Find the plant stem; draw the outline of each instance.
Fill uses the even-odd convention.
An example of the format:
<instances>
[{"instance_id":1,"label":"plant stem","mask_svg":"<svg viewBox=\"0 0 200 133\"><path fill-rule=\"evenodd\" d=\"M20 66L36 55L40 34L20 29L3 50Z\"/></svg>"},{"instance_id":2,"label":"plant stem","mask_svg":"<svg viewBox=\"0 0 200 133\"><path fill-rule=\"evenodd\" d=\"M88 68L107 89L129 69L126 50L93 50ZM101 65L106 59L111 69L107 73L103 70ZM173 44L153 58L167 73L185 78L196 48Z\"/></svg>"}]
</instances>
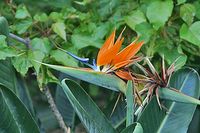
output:
<instances>
[{"instance_id":1,"label":"plant stem","mask_svg":"<svg viewBox=\"0 0 200 133\"><path fill-rule=\"evenodd\" d=\"M48 102L50 105L50 107L56 118L58 122L60 127L62 128L65 133L70 133L70 128L66 126L62 117L56 106L52 96L48 87L46 85L43 90L43 91L47 98Z\"/></svg>"},{"instance_id":2,"label":"plant stem","mask_svg":"<svg viewBox=\"0 0 200 133\"><path fill-rule=\"evenodd\" d=\"M30 39L29 38L25 39L22 38L16 35L15 34L9 33L9 37L14 39L26 45L27 48L30 48Z\"/></svg>"}]
</instances>

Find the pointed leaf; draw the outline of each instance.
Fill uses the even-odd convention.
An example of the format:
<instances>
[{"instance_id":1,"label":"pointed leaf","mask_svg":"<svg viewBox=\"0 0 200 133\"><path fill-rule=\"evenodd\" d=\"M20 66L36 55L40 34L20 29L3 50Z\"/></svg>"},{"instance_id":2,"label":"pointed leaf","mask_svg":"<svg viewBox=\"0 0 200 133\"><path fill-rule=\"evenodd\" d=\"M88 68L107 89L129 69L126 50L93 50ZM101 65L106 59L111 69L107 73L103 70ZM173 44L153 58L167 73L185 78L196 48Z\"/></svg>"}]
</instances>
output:
<instances>
[{"instance_id":1,"label":"pointed leaf","mask_svg":"<svg viewBox=\"0 0 200 133\"><path fill-rule=\"evenodd\" d=\"M39 129L34 120L26 108L23 104L13 92L9 89L4 87L5 86L0 86L0 103L1 107L0 114L1 114L0 121L0 131L3 132L17 133L26 132L30 132L39 133Z\"/></svg>"},{"instance_id":2,"label":"pointed leaf","mask_svg":"<svg viewBox=\"0 0 200 133\"><path fill-rule=\"evenodd\" d=\"M114 75L108 74L102 72L98 72L91 70L82 69L70 67L59 66L57 65L53 65L42 63L42 64L59 71L64 73L70 76L87 82L110 89L116 91L120 91L124 93L125 93L126 87L126 86L125 82Z\"/></svg>"},{"instance_id":3,"label":"pointed leaf","mask_svg":"<svg viewBox=\"0 0 200 133\"><path fill-rule=\"evenodd\" d=\"M127 86L126 96L127 104L127 110L126 123L126 127L127 127L132 124L133 124L134 120L134 104L133 99L134 101L133 94L133 88L132 81L128 81Z\"/></svg>"},{"instance_id":4,"label":"pointed leaf","mask_svg":"<svg viewBox=\"0 0 200 133\"><path fill-rule=\"evenodd\" d=\"M160 88L158 92L159 92L159 94L160 98L174 101L179 102L192 104L196 104L200 105L200 100L194 98L189 96L177 91L173 90L169 88Z\"/></svg>"},{"instance_id":5,"label":"pointed leaf","mask_svg":"<svg viewBox=\"0 0 200 133\"><path fill-rule=\"evenodd\" d=\"M68 126L73 127L73 126L75 119L75 112L70 102L64 92L64 91L60 85L57 85L56 89L56 93L55 98L56 105L64 120L64 121ZM66 77L66 74L61 73L59 77L59 79L64 79L62 78Z\"/></svg>"},{"instance_id":6,"label":"pointed leaf","mask_svg":"<svg viewBox=\"0 0 200 133\"><path fill-rule=\"evenodd\" d=\"M53 31L66 41L66 35L65 28L65 24L61 22L58 22L52 25L52 27Z\"/></svg>"},{"instance_id":7,"label":"pointed leaf","mask_svg":"<svg viewBox=\"0 0 200 133\"><path fill-rule=\"evenodd\" d=\"M110 133L114 133L116 132L105 116L98 107L92 100L86 92L76 83L70 80L64 79L62 82L62 86L64 91L75 110L80 119L85 126L89 133L103 133L107 132Z\"/></svg>"},{"instance_id":8,"label":"pointed leaf","mask_svg":"<svg viewBox=\"0 0 200 133\"><path fill-rule=\"evenodd\" d=\"M143 129L140 123L133 123L133 124L124 129L121 133L143 133Z\"/></svg>"}]
</instances>

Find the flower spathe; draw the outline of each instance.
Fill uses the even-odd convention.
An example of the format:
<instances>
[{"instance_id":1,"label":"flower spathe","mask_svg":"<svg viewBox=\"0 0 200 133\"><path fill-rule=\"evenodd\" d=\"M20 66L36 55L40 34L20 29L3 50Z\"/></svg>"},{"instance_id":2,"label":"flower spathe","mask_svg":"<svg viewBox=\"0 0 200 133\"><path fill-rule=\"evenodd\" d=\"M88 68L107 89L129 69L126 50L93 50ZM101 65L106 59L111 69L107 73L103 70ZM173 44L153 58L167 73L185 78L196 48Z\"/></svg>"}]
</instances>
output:
<instances>
[{"instance_id":1,"label":"flower spathe","mask_svg":"<svg viewBox=\"0 0 200 133\"><path fill-rule=\"evenodd\" d=\"M86 60L89 58L81 58L74 55L70 53L71 56L85 64L92 68L93 70L108 73L113 72L118 76L123 79L127 80L131 80L131 76L129 72L128 71L120 70L120 68L122 68L128 65L134 61L135 54L138 52L144 43L143 41L139 42L137 42L138 38L132 42L132 43L122 50L120 51L124 39L122 36L123 30L115 42L115 37L116 31L115 29L109 37L108 37L103 45L100 49L97 56L97 61L93 60L93 65L89 64L89 60Z\"/></svg>"}]
</instances>

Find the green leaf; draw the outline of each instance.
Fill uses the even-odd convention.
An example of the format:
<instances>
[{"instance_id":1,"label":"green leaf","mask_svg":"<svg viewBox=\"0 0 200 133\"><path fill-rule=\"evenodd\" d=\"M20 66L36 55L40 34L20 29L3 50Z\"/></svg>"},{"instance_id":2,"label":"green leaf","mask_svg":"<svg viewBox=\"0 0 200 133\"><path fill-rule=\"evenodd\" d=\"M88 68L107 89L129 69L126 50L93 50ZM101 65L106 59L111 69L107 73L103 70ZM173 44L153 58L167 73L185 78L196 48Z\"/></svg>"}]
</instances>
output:
<instances>
[{"instance_id":1,"label":"green leaf","mask_svg":"<svg viewBox=\"0 0 200 133\"><path fill-rule=\"evenodd\" d=\"M177 0L177 4L179 5L185 3L187 1L185 0Z\"/></svg>"},{"instance_id":2,"label":"green leaf","mask_svg":"<svg viewBox=\"0 0 200 133\"><path fill-rule=\"evenodd\" d=\"M143 129L140 123L133 123L133 124L125 128L121 133L143 133Z\"/></svg>"},{"instance_id":3,"label":"green leaf","mask_svg":"<svg viewBox=\"0 0 200 133\"><path fill-rule=\"evenodd\" d=\"M8 47L6 48L0 48L0 60L4 60L8 57L14 57L19 55L17 54L15 49Z\"/></svg>"},{"instance_id":4,"label":"green leaf","mask_svg":"<svg viewBox=\"0 0 200 133\"><path fill-rule=\"evenodd\" d=\"M12 63L16 70L24 76L25 76L25 75L27 72L29 68L33 66L30 61L27 57L27 55L25 54L22 55L17 57L15 57L12 59Z\"/></svg>"},{"instance_id":5,"label":"green leaf","mask_svg":"<svg viewBox=\"0 0 200 133\"><path fill-rule=\"evenodd\" d=\"M58 84L56 88L56 92L55 99L56 105L63 118L65 122L68 126L73 127L75 119L75 112L65 93L61 86L59 85ZM60 80L66 77L66 74L61 73L59 77Z\"/></svg>"},{"instance_id":6,"label":"green leaf","mask_svg":"<svg viewBox=\"0 0 200 133\"><path fill-rule=\"evenodd\" d=\"M52 47L48 39L49 38L41 38L43 39L39 38L33 38L35 39L31 40L31 46L33 50L35 50L43 52L44 54L48 54L50 51Z\"/></svg>"},{"instance_id":7,"label":"green leaf","mask_svg":"<svg viewBox=\"0 0 200 133\"><path fill-rule=\"evenodd\" d=\"M5 86L0 86L0 103L1 107L0 114L1 114L0 121L0 131L3 132L12 132L17 133L26 132L30 132L39 133L39 129L34 120L26 108L23 104L17 97L10 89L3 87Z\"/></svg>"},{"instance_id":8,"label":"green leaf","mask_svg":"<svg viewBox=\"0 0 200 133\"><path fill-rule=\"evenodd\" d=\"M146 107L142 113L140 117L138 122L143 126L144 132L152 132L156 133L163 132L161 133L177 132L186 133L189 125L192 119L196 106L197 105L191 104L181 103L177 102L173 102L165 100L166 101L161 102L166 109L167 110L160 110L155 96L153 98ZM186 69L181 69L174 73L171 78L170 81L170 87L178 89L181 92L187 95L191 96L195 98L198 98L200 94L199 93L200 83L198 74L193 69L185 68Z\"/></svg>"},{"instance_id":9,"label":"green leaf","mask_svg":"<svg viewBox=\"0 0 200 133\"><path fill-rule=\"evenodd\" d=\"M7 47L6 36L4 35L0 35L0 48L4 48Z\"/></svg>"},{"instance_id":10,"label":"green leaf","mask_svg":"<svg viewBox=\"0 0 200 133\"><path fill-rule=\"evenodd\" d=\"M66 41L66 35L65 28L65 24L61 22L56 22L58 23L54 23L52 26L53 31Z\"/></svg>"},{"instance_id":11,"label":"green leaf","mask_svg":"<svg viewBox=\"0 0 200 133\"><path fill-rule=\"evenodd\" d=\"M98 107L92 100L86 92L76 83L72 81L64 79L62 82L62 86L64 91L75 110L80 119L85 126L89 133L104 133L106 132L111 133L115 133L116 131L109 122L105 116ZM102 124L99 124L100 123Z\"/></svg>"},{"instance_id":12,"label":"green leaf","mask_svg":"<svg viewBox=\"0 0 200 133\"><path fill-rule=\"evenodd\" d=\"M5 86L10 89L17 94L18 89L17 88L17 80L16 78L14 69L9 59L5 59L7 60L0 60L0 84L1 84ZM11 75L13 76L10 76Z\"/></svg>"},{"instance_id":13,"label":"green leaf","mask_svg":"<svg viewBox=\"0 0 200 133\"><path fill-rule=\"evenodd\" d=\"M178 90L174 90L170 88L160 88L158 92L159 92L159 95L161 99L164 99L178 102L191 104L195 104L200 105L200 100L194 98L189 96L177 91Z\"/></svg>"},{"instance_id":14,"label":"green leaf","mask_svg":"<svg viewBox=\"0 0 200 133\"><path fill-rule=\"evenodd\" d=\"M75 78L91 83L96 85L104 87L108 89L110 89L116 91L120 91L124 93L125 93L126 87L126 85L124 81L114 75L108 74L102 72L98 72L91 70L77 68L69 67L54 65L53 65L42 63L42 64L47 66L53 69L57 70ZM42 62L37 62L40 63Z\"/></svg>"},{"instance_id":15,"label":"green leaf","mask_svg":"<svg viewBox=\"0 0 200 133\"><path fill-rule=\"evenodd\" d=\"M180 29L180 38L181 38L188 41L189 42L199 47L200 47L200 38L195 37L198 36L198 35L195 36L194 33L199 31L194 30L195 28L195 27L198 29L200 27L197 27L195 25L199 26L198 25L199 25L199 22L197 22L197 24L196 23L193 27L192 25L194 24L191 25L193 30L195 31L192 32L191 29L185 24L183 24Z\"/></svg>"},{"instance_id":16,"label":"green leaf","mask_svg":"<svg viewBox=\"0 0 200 133\"><path fill-rule=\"evenodd\" d=\"M8 47L7 44L6 40L6 36L2 35L0 35L0 60L4 60L8 57L13 57L18 55L17 51L12 47Z\"/></svg>"},{"instance_id":17,"label":"green leaf","mask_svg":"<svg viewBox=\"0 0 200 133\"><path fill-rule=\"evenodd\" d=\"M13 26L14 30L16 30L18 34L22 34L26 32L28 28L32 25L32 19L24 19L26 20L22 20L15 25Z\"/></svg>"},{"instance_id":18,"label":"green leaf","mask_svg":"<svg viewBox=\"0 0 200 133\"><path fill-rule=\"evenodd\" d=\"M103 41L98 39L95 39L94 37L83 35L77 34L73 34L71 38L72 43L75 47L79 49L89 46L93 46L99 48L103 45Z\"/></svg>"},{"instance_id":19,"label":"green leaf","mask_svg":"<svg viewBox=\"0 0 200 133\"><path fill-rule=\"evenodd\" d=\"M195 6L194 6L191 4L185 4L181 6L180 9L180 17L189 25L191 25L193 21L195 15L196 9L195 11Z\"/></svg>"},{"instance_id":20,"label":"green leaf","mask_svg":"<svg viewBox=\"0 0 200 133\"><path fill-rule=\"evenodd\" d=\"M21 5L17 7L17 12L16 10L15 18L20 19L24 19L28 17L30 17L30 15L27 9L24 5Z\"/></svg>"},{"instance_id":21,"label":"green leaf","mask_svg":"<svg viewBox=\"0 0 200 133\"><path fill-rule=\"evenodd\" d=\"M116 107L114 111L110 117L110 112L112 112L113 110L113 105L114 105L116 101L115 101L111 103L109 103L108 108L110 111L109 110L109 115L107 117L111 118L109 119L114 127L114 128L118 128L121 124L125 122L126 118L126 106L127 108L126 104L127 104L125 100L119 100Z\"/></svg>"},{"instance_id":22,"label":"green leaf","mask_svg":"<svg viewBox=\"0 0 200 133\"><path fill-rule=\"evenodd\" d=\"M167 0L165 1L155 1L151 2L149 6L148 5L146 14L148 19L149 19L150 23L152 23L154 28L154 29L158 30L159 28L164 26L164 25L167 21L170 16L171 16L173 8L173 1L171 0Z\"/></svg>"},{"instance_id":23,"label":"green leaf","mask_svg":"<svg viewBox=\"0 0 200 133\"><path fill-rule=\"evenodd\" d=\"M78 67L78 62L73 59L75 58L73 58L62 51L60 50L53 50L50 52L51 58L52 58L56 61L62 64L63 65L73 67Z\"/></svg>"},{"instance_id":24,"label":"green leaf","mask_svg":"<svg viewBox=\"0 0 200 133\"><path fill-rule=\"evenodd\" d=\"M48 21L48 17L46 13L40 13L42 14L37 14L34 16L34 20L40 22L47 22Z\"/></svg>"},{"instance_id":25,"label":"green leaf","mask_svg":"<svg viewBox=\"0 0 200 133\"><path fill-rule=\"evenodd\" d=\"M166 46L162 46L157 50L161 57L162 56L164 55L164 59L166 60L168 64L170 64L174 63L175 60L175 62L174 69L177 70L184 66L185 65L187 60L187 56L180 51L179 52L178 48L175 47L175 48L168 49Z\"/></svg>"},{"instance_id":26,"label":"green leaf","mask_svg":"<svg viewBox=\"0 0 200 133\"><path fill-rule=\"evenodd\" d=\"M131 126L129 125L133 124L134 120L134 104L133 89L134 89L132 83L132 81L128 81L126 90L126 94L127 106L127 110L126 123L126 127Z\"/></svg>"},{"instance_id":27,"label":"green leaf","mask_svg":"<svg viewBox=\"0 0 200 133\"><path fill-rule=\"evenodd\" d=\"M146 20L145 16L143 12L139 10L135 10L129 13L131 14L127 16L124 18L126 24L133 30L135 30L137 24L139 24L143 22L146 22Z\"/></svg>"},{"instance_id":28,"label":"green leaf","mask_svg":"<svg viewBox=\"0 0 200 133\"><path fill-rule=\"evenodd\" d=\"M43 53L40 51L29 51L28 54L28 58L29 58L31 63L35 69L35 70L38 75L41 65L42 64L37 63L34 61L32 60L36 60L42 62L45 56L44 53Z\"/></svg>"},{"instance_id":29,"label":"green leaf","mask_svg":"<svg viewBox=\"0 0 200 133\"><path fill-rule=\"evenodd\" d=\"M151 37L155 31L154 30L152 26L150 26L152 25L146 22L142 22L144 23L137 24L135 28L135 30L140 38L138 39L145 41L145 43L149 42Z\"/></svg>"},{"instance_id":30,"label":"green leaf","mask_svg":"<svg viewBox=\"0 0 200 133\"><path fill-rule=\"evenodd\" d=\"M200 126L199 125L200 121L199 117L200 119L200 106L197 106L195 113L194 112L193 118L189 126L189 128L187 132L188 133L199 133L200 131Z\"/></svg>"},{"instance_id":31,"label":"green leaf","mask_svg":"<svg viewBox=\"0 0 200 133\"><path fill-rule=\"evenodd\" d=\"M32 114L33 115L35 115L35 113L33 109L33 105L30 96L29 91L27 87L25 82L21 76L21 75L15 73L15 71L12 65L10 60L8 59L7 59L3 61L0 61L0 84L6 87L7 87L15 93L25 105L29 110ZM11 75L13 76L10 76Z\"/></svg>"},{"instance_id":32,"label":"green leaf","mask_svg":"<svg viewBox=\"0 0 200 133\"><path fill-rule=\"evenodd\" d=\"M8 37L9 33L9 27L8 22L5 17L1 16L0 17L0 34L4 35Z\"/></svg>"}]
</instances>

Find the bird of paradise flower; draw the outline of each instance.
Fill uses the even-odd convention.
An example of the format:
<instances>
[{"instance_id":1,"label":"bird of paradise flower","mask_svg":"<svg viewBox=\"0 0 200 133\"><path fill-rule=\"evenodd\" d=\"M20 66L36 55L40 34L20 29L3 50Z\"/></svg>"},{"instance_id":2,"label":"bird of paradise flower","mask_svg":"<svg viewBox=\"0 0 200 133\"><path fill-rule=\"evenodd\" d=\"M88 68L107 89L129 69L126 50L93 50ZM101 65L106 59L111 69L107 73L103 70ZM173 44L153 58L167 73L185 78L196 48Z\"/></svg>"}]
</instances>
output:
<instances>
[{"instance_id":1,"label":"bird of paradise flower","mask_svg":"<svg viewBox=\"0 0 200 133\"><path fill-rule=\"evenodd\" d=\"M91 65L89 62L89 58L81 58L67 51L64 52L66 52L71 56L81 62L93 69L95 71L99 71L107 73L114 73L121 78L125 80L132 80L132 77L129 71L126 71L122 69L131 64L135 61L139 61L139 57L135 56L135 55L140 49L144 43L144 41L137 42L138 38L138 37L129 45L127 47L120 51L120 49L124 40L124 39L122 36L122 34L124 30L122 31L116 41L115 40L116 29L111 34L106 40L103 45L100 49L97 56L97 60L93 59L93 63Z\"/></svg>"}]
</instances>

